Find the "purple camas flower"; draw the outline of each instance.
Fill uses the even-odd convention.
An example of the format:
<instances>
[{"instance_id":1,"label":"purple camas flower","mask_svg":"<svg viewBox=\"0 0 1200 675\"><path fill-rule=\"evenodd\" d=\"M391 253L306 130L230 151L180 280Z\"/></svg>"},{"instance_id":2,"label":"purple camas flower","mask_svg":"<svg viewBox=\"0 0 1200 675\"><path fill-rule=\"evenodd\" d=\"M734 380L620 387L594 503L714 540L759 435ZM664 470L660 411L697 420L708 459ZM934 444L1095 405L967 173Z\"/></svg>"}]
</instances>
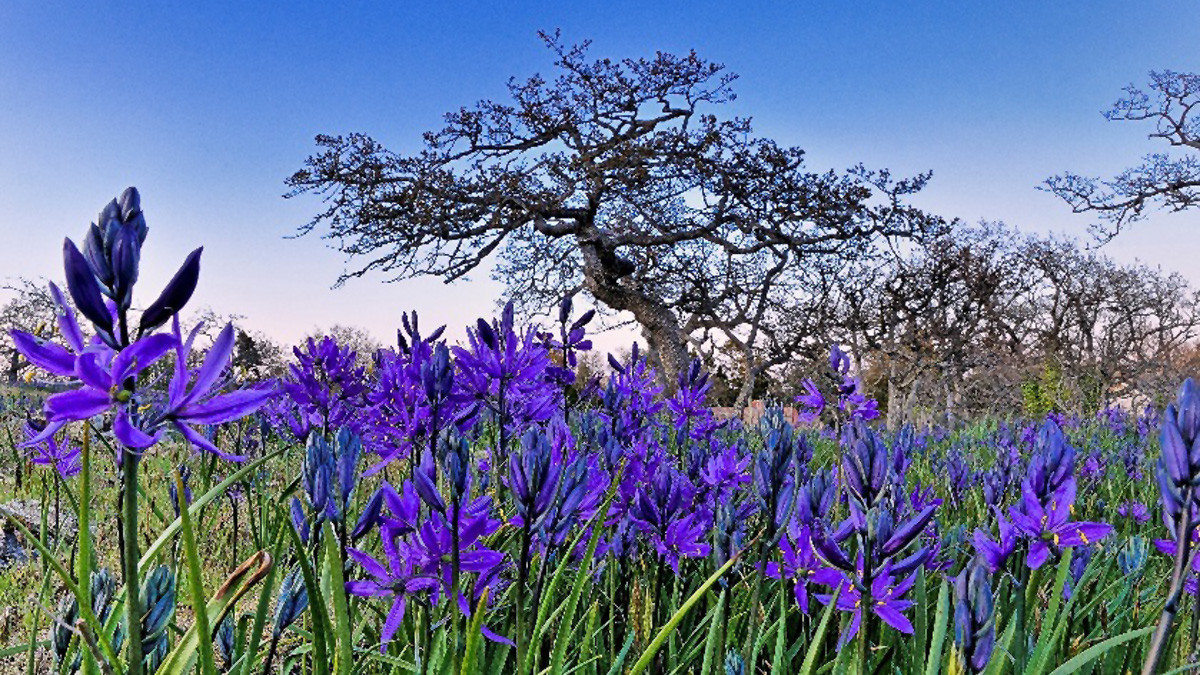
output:
<instances>
[{"instance_id":1,"label":"purple camas flower","mask_svg":"<svg viewBox=\"0 0 1200 675\"><path fill-rule=\"evenodd\" d=\"M452 348L458 370L456 378L456 395L466 402L472 402L476 409L484 409L490 412L506 436L510 432L519 434L532 423L547 421L558 408L557 399L560 393L557 387L547 379L547 370L551 365L549 353L545 345L537 340L537 331L531 328L519 335L514 327L514 310L511 302L506 305L500 320L491 323L479 318L475 330L468 330L469 348L456 346ZM499 447L500 459L507 458L507 447Z\"/></svg>"},{"instance_id":2,"label":"purple camas flower","mask_svg":"<svg viewBox=\"0 0 1200 675\"><path fill-rule=\"evenodd\" d=\"M673 396L665 402L674 419L675 430L680 440L680 446L688 439L698 439L706 437L715 427L711 411L706 401L707 392L711 389L712 384L707 373L702 371L699 359L693 359L688 368L680 373L677 390Z\"/></svg>"},{"instance_id":3,"label":"purple camas flower","mask_svg":"<svg viewBox=\"0 0 1200 675\"><path fill-rule=\"evenodd\" d=\"M407 555L408 551L407 547L401 549L393 549L387 557L386 565L359 550L352 548L347 549L347 554L365 570L370 578L346 582L346 591L353 595L364 597L392 597L392 604L380 632L381 652L386 653L387 647L403 623L410 597L417 594L430 592L439 585L436 577L418 574L413 563L414 556Z\"/></svg>"},{"instance_id":4,"label":"purple camas flower","mask_svg":"<svg viewBox=\"0 0 1200 675\"><path fill-rule=\"evenodd\" d=\"M27 442L32 445L50 437L70 421L85 420L112 411L114 415L113 430L119 441L128 448L146 448L158 440L139 431L130 419L132 404L136 404L132 384L137 375L168 353L175 343L170 335L151 335L135 342L121 352L100 348L84 352L74 359L71 374L78 378L82 386L72 390L52 395L45 402L47 424L40 434ZM36 364L34 351L22 352ZM18 350L23 348L18 341Z\"/></svg>"},{"instance_id":5,"label":"purple camas flower","mask_svg":"<svg viewBox=\"0 0 1200 675\"><path fill-rule=\"evenodd\" d=\"M1080 469L1079 474L1082 479L1092 481L1097 481L1103 478L1104 472L1104 465L1102 457L1098 451L1094 451L1088 455Z\"/></svg>"},{"instance_id":6,"label":"purple camas flower","mask_svg":"<svg viewBox=\"0 0 1200 675\"><path fill-rule=\"evenodd\" d=\"M609 379L607 388L601 397L601 404L612 421L614 436L625 447L635 446L638 440L645 441L644 436L653 429L656 417L664 405L660 397L663 388L658 384L655 370L651 367L635 341L628 363L619 363L610 353L607 360L614 373Z\"/></svg>"},{"instance_id":7,"label":"purple camas flower","mask_svg":"<svg viewBox=\"0 0 1200 675\"><path fill-rule=\"evenodd\" d=\"M69 439L64 439L61 443L53 434L43 440L31 446L31 456L30 461L34 464L52 468L64 479L77 475L81 470L81 452L79 448L70 444ZM24 424L24 430L27 440L38 438L46 426L42 424L29 420Z\"/></svg>"},{"instance_id":8,"label":"purple camas flower","mask_svg":"<svg viewBox=\"0 0 1200 675\"><path fill-rule=\"evenodd\" d=\"M981 529L976 529L973 536L973 540L977 554L981 560L992 573L1003 569L1008 560L1014 554L1018 540L1018 533L1012 522L1002 513L998 507L993 507L998 524L998 537L995 541L989 537L988 533Z\"/></svg>"},{"instance_id":9,"label":"purple camas flower","mask_svg":"<svg viewBox=\"0 0 1200 675\"><path fill-rule=\"evenodd\" d=\"M849 577L844 577L840 583L840 593L837 600L837 608L842 611L850 612L852 616L850 623L839 638L839 645L845 645L857 634L861 626L864 608L901 633L908 635L912 634L914 629L911 622L903 613L915 604L903 597L915 585L916 575L912 574L898 580L889 564L876 571L870 585L869 602L866 603L858 584ZM832 600L832 595L824 594L816 596L825 604Z\"/></svg>"},{"instance_id":10,"label":"purple camas flower","mask_svg":"<svg viewBox=\"0 0 1200 675\"><path fill-rule=\"evenodd\" d=\"M95 327L95 337L87 342L60 290L51 287L66 348L39 340L26 333L13 333L15 347L33 363L80 386L48 397L44 405L47 426L26 443L33 446L52 438L65 424L112 414L112 433L120 447L115 457L122 469L123 545L126 630L135 630L141 613L142 632L152 637L133 635L126 651L131 670L141 672L144 652L148 671L157 668L168 648L166 626L174 607L174 575L162 566L141 585L138 581L137 480L140 453L155 444L170 425L191 444L226 457L209 438L190 425L217 425L251 414L274 393L264 389L214 394L232 350L232 327L222 332L191 383L188 361L194 332L184 344L178 326L178 313L188 304L198 282L201 248L190 254L156 300L143 311L135 328L129 315L139 271L141 249L148 232L137 191L131 188L108 205L88 231L83 253L69 238L63 244L64 270L68 292L78 310ZM139 376L174 348L178 362L164 401L139 383ZM174 334L153 333L170 319L175 318Z\"/></svg>"},{"instance_id":11,"label":"purple camas flower","mask_svg":"<svg viewBox=\"0 0 1200 675\"><path fill-rule=\"evenodd\" d=\"M745 485L752 481L750 469L751 457L739 455L739 446L735 444L724 445L715 439L711 442L714 449L705 462L700 472L700 481L705 490L708 503L726 504Z\"/></svg>"},{"instance_id":12,"label":"purple camas flower","mask_svg":"<svg viewBox=\"0 0 1200 675\"><path fill-rule=\"evenodd\" d=\"M596 314L595 310L589 310L572 323L570 319L573 307L573 295L568 293L561 302L558 315L559 333L557 337L547 332L539 333L539 338L547 350L557 352L561 362L549 365L546 370L547 380L554 383L562 389L576 383L576 368L578 364L578 353L591 350L593 342L586 338L586 327L594 318Z\"/></svg>"},{"instance_id":13,"label":"purple camas flower","mask_svg":"<svg viewBox=\"0 0 1200 675\"><path fill-rule=\"evenodd\" d=\"M800 413L800 421L806 424L812 424L819 420L826 406L826 400L815 383L811 378L807 378L801 383L806 392L795 397L794 401L806 409Z\"/></svg>"},{"instance_id":14,"label":"purple camas flower","mask_svg":"<svg viewBox=\"0 0 1200 675\"><path fill-rule=\"evenodd\" d=\"M392 605L381 633L381 649L385 650L401 624L409 603L414 599L425 599L436 606L448 598L452 587L454 543L449 512L432 511L422 518L420 499L412 483L407 481L399 493L385 482L381 488L381 508L377 517L385 563L357 549L347 549L348 553L368 574L370 578L346 582L347 593L368 597L392 597ZM459 592L450 607L468 617L471 613L472 600L480 597L486 588L497 586L503 565L503 554L485 546L483 541L500 527L500 521L491 517L491 499L485 496L465 503L458 511L458 528ZM496 641L508 642L484 627L484 636ZM474 588L470 599L462 590L467 588ZM468 583L473 576L475 584Z\"/></svg>"},{"instance_id":15,"label":"purple camas flower","mask_svg":"<svg viewBox=\"0 0 1200 675\"><path fill-rule=\"evenodd\" d=\"M711 549L704 541L708 528L707 518L694 507L695 488L683 473L665 463L659 464L650 481L639 486L629 514L630 520L648 540L660 557L678 574L681 558L707 556Z\"/></svg>"},{"instance_id":16,"label":"purple camas flower","mask_svg":"<svg viewBox=\"0 0 1200 675\"><path fill-rule=\"evenodd\" d=\"M770 562L766 565L765 573L769 578L792 581L794 596L798 605L803 613L809 614L809 584L818 584L826 586L837 586L842 580L841 574L823 564L813 548L811 533L809 526L801 526L795 537L785 536L781 539L779 545L782 556L782 563Z\"/></svg>"},{"instance_id":17,"label":"purple camas flower","mask_svg":"<svg viewBox=\"0 0 1200 675\"><path fill-rule=\"evenodd\" d=\"M296 404L311 426L329 430L347 427L360 432L362 410L366 409L366 395L365 368L356 365L356 353L348 347L341 347L333 337L326 336L317 341L310 337L302 347L292 348L297 362L289 366L290 376L281 386Z\"/></svg>"},{"instance_id":18,"label":"purple camas flower","mask_svg":"<svg viewBox=\"0 0 1200 675\"><path fill-rule=\"evenodd\" d=\"M1146 505L1137 501L1129 501L1121 504L1117 510L1117 514L1123 518L1129 518L1139 525L1144 524L1151 519L1150 511Z\"/></svg>"},{"instance_id":19,"label":"purple camas flower","mask_svg":"<svg viewBox=\"0 0 1200 675\"><path fill-rule=\"evenodd\" d=\"M1016 528L1030 540L1029 551L1026 562L1031 569L1038 569L1049 559L1052 549L1091 544L1108 535L1114 529L1108 524L1096 522L1073 522L1070 517L1075 498L1075 482L1071 477L1045 504L1033 491L1026 491L1020 504L1010 509L1010 515Z\"/></svg>"}]
</instances>

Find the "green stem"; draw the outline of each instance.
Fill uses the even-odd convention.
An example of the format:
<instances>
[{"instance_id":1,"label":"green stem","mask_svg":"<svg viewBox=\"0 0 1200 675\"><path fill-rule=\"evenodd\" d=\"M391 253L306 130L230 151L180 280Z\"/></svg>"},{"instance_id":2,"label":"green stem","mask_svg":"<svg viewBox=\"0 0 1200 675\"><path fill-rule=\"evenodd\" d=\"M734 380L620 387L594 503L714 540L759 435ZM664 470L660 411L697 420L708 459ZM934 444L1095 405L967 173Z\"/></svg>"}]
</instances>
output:
<instances>
[{"instance_id":1,"label":"green stem","mask_svg":"<svg viewBox=\"0 0 1200 675\"><path fill-rule=\"evenodd\" d=\"M85 423L83 427L83 435L81 449L80 495L77 511L77 532L78 548L77 569L80 592L77 600L81 606L92 607L91 586L92 545L90 525L91 481L91 458L90 425ZM82 650L82 675L94 675L96 668L95 660L90 650Z\"/></svg>"},{"instance_id":2,"label":"green stem","mask_svg":"<svg viewBox=\"0 0 1200 675\"><path fill-rule=\"evenodd\" d=\"M142 675L141 606L138 567L139 555L138 536L137 487L138 457L133 451L125 450L122 465L123 489L123 518L122 523L124 552L123 561L126 592L126 623L127 631L126 648L128 666L126 675Z\"/></svg>"}]
</instances>

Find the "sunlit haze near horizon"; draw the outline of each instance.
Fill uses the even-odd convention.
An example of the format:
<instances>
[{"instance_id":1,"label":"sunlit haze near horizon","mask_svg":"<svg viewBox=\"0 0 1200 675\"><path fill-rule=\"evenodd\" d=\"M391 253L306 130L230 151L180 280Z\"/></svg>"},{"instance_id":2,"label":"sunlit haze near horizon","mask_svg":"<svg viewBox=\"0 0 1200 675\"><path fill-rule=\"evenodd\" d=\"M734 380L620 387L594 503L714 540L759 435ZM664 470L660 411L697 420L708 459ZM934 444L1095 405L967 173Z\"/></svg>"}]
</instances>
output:
<instances>
[{"instance_id":1,"label":"sunlit haze near horizon","mask_svg":"<svg viewBox=\"0 0 1200 675\"><path fill-rule=\"evenodd\" d=\"M491 315L503 288L480 269L469 281L447 286L435 278L389 283L379 274L331 287L350 262L318 237L289 238L323 206L315 196L284 200L284 181L315 148L314 135L366 132L398 152L415 150L422 132L440 127L442 114L484 98L504 99L507 78L552 72L552 59L536 31L561 29L565 41L593 40L592 55L620 58L693 50L739 74L736 102L713 112L753 116L757 133L807 150L811 170L844 169L859 162L904 176L931 169L934 180L915 203L950 219L1002 221L1026 231L1055 231L1086 238L1090 217L1072 215L1064 203L1036 188L1045 178L1065 170L1106 177L1166 146L1148 140L1146 125L1106 122L1101 115L1128 83L1144 84L1150 70L1199 70L1200 56L1194 46L1200 4L1188 2L1126 3L796 2L738 6L716 3L280 3L269 9L254 3L0 3L0 278L61 277L61 238L80 238L100 208L130 184L140 188L151 233L143 254L142 301L158 291L192 247L205 246L200 286L191 305L245 316L248 325L289 345L315 329L337 323L359 326L388 343L403 310L417 309L426 325L448 324L454 336L474 317ZM1200 286L1194 251L1200 243L1200 213L1156 214L1103 248L1120 262L1140 261L1181 273ZM599 343L612 350L623 334Z\"/></svg>"}]
</instances>

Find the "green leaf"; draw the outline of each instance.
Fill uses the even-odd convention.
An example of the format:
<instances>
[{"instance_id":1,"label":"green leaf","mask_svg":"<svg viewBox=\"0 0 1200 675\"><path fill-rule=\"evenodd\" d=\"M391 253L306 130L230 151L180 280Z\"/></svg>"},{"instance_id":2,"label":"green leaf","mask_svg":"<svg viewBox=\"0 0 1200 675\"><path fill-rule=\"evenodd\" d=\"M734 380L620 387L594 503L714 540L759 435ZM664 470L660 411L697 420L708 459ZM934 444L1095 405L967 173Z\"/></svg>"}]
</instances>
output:
<instances>
[{"instance_id":1,"label":"green leaf","mask_svg":"<svg viewBox=\"0 0 1200 675\"><path fill-rule=\"evenodd\" d=\"M77 578L89 582L80 586L81 596L77 598L81 605L86 604L91 606L90 589L93 543L90 523L91 507L91 460L90 425L84 423L80 457L80 493L77 512L78 538ZM82 675L95 675L96 664L90 649L82 649Z\"/></svg>"},{"instance_id":2,"label":"green leaf","mask_svg":"<svg viewBox=\"0 0 1200 675\"><path fill-rule=\"evenodd\" d=\"M723 565L707 579L701 585L680 607L660 630L649 644L627 675L638 675L648 668L654 657L678 625L708 591L736 563L740 556L740 551Z\"/></svg>"},{"instance_id":3,"label":"green leaf","mask_svg":"<svg viewBox=\"0 0 1200 675\"><path fill-rule=\"evenodd\" d=\"M1156 626L1149 626L1144 628L1131 631L1105 640L1085 650L1061 665L1050 673L1050 675L1070 675L1093 660L1101 656L1113 648L1142 637L1152 632Z\"/></svg>"},{"instance_id":4,"label":"green leaf","mask_svg":"<svg viewBox=\"0 0 1200 675\"><path fill-rule=\"evenodd\" d=\"M1048 653L1052 647L1051 642L1056 631L1057 621L1063 590L1070 572L1071 549L1067 548L1061 558L1057 568L1054 586L1051 593L1050 602L1047 612L1043 620L1038 639L1024 675L1040 675L1044 668L1044 663L1049 657Z\"/></svg>"},{"instance_id":5,"label":"green leaf","mask_svg":"<svg viewBox=\"0 0 1200 675\"><path fill-rule=\"evenodd\" d=\"M313 629L314 675L329 675L329 658L327 641L331 634L327 609L321 591L319 581L316 576L311 563L304 553L305 547L294 527L285 523L284 528L289 534L295 550L300 553L296 556L299 563L309 598L309 613L312 618Z\"/></svg>"},{"instance_id":6,"label":"green leaf","mask_svg":"<svg viewBox=\"0 0 1200 675\"><path fill-rule=\"evenodd\" d=\"M785 675L786 641L786 632L788 601L788 594L786 590L786 583L782 583L779 595L779 617L777 623L775 648L771 671L772 675Z\"/></svg>"},{"instance_id":7,"label":"green leaf","mask_svg":"<svg viewBox=\"0 0 1200 675\"><path fill-rule=\"evenodd\" d=\"M832 617L835 613L837 601L841 590L840 585L834 592L830 601L824 611L820 622L810 644L801 668L799 672L800 675L812 675L829 627Z\"/></svg>"},{"instance_id":8,"label":"green leaf","mask_svg":"<svg viewBox=\"0 0 1200 675\"><path fill-rule=\"evenodd\" d=\"M353 664L353 641L342 562L338 552L336 535L330 522L325 521L323 538L324 557L322 577L328 579L327 599L332 604L333 614L333 630L335 650L334 672L338 675L349 675Z\"/></svg>"},{"instance_id":9,"label":"green leaf","mask_svg":"<svg viewBox=\"0 0 1200 675\"><path fill-rule=\"evenodd\" d=\"M630 631L622 648L608 671L608 675L620 675L624 663L633 644L635 635Z\"/></svg>"},{"instance_id":10,"label":"green leaf","mask_svg":"<svg viewBox=\"0 0 1200 675\"><path fill-rule=\"evenodd\" d=\"M202 675L216 675L215 658L211 637L213 633L209 620L208 612L203 610L207 607L201 571L201 564L190 515L187 509L181 509L182 533L188 583L195 619L194 628L198 634L197 644ZM175 480L178 494L183 496L186 492L178 469L175 473Z\"/></svg>"},{"instance_id":11,"label":"green leaf","mask_svg":"<svg viewBox=\"0 0 1200 675\"><path fill-rule=\"evenodd\" d=\"M934 621L934 630L925 664L925 675L938 675L941 666L945 640L948 630L950 615L949 611L951 590L948 581L943 580L940 586Z\"/></svg>"},{"instance_id":12,"label":"green leaf","mask_svg":"<svg viewBox=\"0 0 1200 675\"><path fill-rule=\"evenodd\" d=\"M174 649L168 655L155 675L187 675L191 673L202 643L211 651L212 633L203 633L199 627L203 620L209 626L217 625L233 608L236 602L247 593L260 581L268 575L273 566L272 556L261 550L237 568L226 580L207 604L202 606L204 613L202 620L200 611L195 612L197 618Z\"/></svg>"},{"instance_id":13,"label":"green leaf","mask_svg":"<svg viewBox=\"0 0 1200 675\"><path fill-rule=\"evenodd\" d=\"M918 568L914 590L915 608L913 623L914 629L915 648L912 653L910 665L913 672L922 672L922 661L928 653L928 607L927 584L924 566Z\"/></svg>"},{"instance_id":14,"label":"green leaf","mask_svg":"<svg viewBox=\"0 0 1200 675\"><path fill-rule=\"evenodd\" d=\"M470 621L465 641L464 654L460 671L460 675L472 675L480 671L479 664L482 653L482 619L487 607L487 601L489 596L490 588L484 588Z\"/></svg>"},{"instance_id":15,"label":"green leaf","mask_svg":"<svg viewBox=\"0 0 1200 675\"><path fill-rule=\"evenodd\" d=\"M727 598L727 591L723 589L720 594L715 612L711 621L706 639L703 660L700 675L713 675L713 662L719 663L723 650L719 644L724 622L725 607Z\"/></svg>"},{"instance_id":16,"label":"green leaf","mask_svg":"<svg viewBox=\"0 0 1200 675\"><path fill-rule=\"evenodd\" d=\"M559 629L556 638L549 671L550 675L562 675L567 648L570 642L574 617L585 586L591 575L590 569L602 532L604 521L603 514L607 513L615 488L614 483L614 490L600 507L594 517L591 536L585 555L581 561L575 576L575 580L562 618L559 622ZM570 556L563 555L564 561Z\"/></svg>"}]
</instances>

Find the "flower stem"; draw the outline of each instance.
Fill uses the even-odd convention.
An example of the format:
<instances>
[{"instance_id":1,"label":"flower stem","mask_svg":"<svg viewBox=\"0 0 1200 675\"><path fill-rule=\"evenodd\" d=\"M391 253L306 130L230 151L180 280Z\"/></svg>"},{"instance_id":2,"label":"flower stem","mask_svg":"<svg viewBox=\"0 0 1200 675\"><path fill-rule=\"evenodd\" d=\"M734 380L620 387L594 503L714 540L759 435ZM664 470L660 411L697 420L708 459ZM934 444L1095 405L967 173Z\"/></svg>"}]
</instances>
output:
<instances>
[{"instance_id":1,"label":"flower stem","mask_svg":"<svg viewBox=\"0 0 1200 675\"><path fill-rule=\"evenodd\" d=\"M1188 571L1191 544L1193 488L1189 486L1184 491L1179 525L1176 535L1177 547L1172 576L1167 599L1152 637L1142 669L1142 675L1154 675L1158 670L1159 665L1166 651L1167 643L1170 637L1172 624L1177 613L1185 584L1185 577Z\"/></svg>"},{"instance_id":2,"label":"flower stem","mask_svg":"<svg viewBox=\"0 0 1200 675\"><path fill-rule=\"evenodd\" d=\"M139 596L140 590L138 568L139 556L138 533L137 475L139 457L132 451L125 449L122 465L123 491L123 512L122 527L124 532L123 545L124 580L126 587L126 614L128 675L142 675L141 605Z\"/></svg>"}]
</instances>

